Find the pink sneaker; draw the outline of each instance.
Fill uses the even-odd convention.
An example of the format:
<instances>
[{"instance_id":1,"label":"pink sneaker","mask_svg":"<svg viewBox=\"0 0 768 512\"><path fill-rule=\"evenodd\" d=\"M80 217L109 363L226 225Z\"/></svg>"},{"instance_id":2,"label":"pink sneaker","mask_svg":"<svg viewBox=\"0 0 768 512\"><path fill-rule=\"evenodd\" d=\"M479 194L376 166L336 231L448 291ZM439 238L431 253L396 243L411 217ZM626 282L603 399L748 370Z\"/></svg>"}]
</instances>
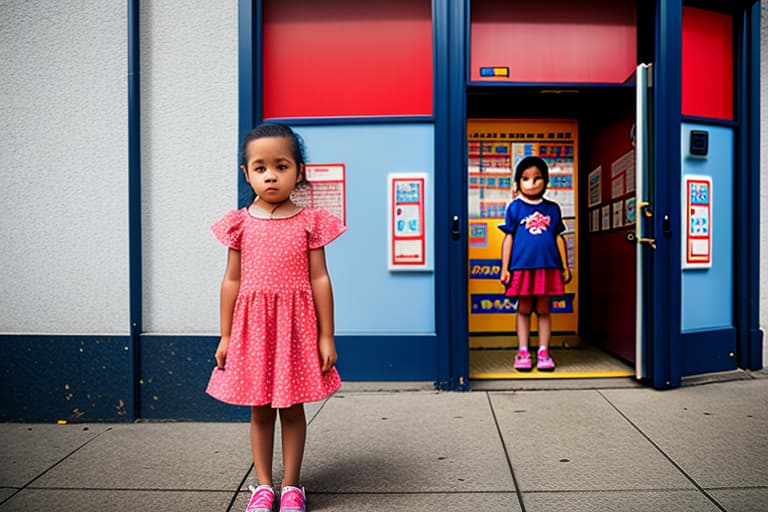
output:
<instances>
[{"instance_id":1,"label":"pink sneaker","mask_svg":"<svg viewBox=\"0 0 768 512\"><path fill-rule=\"evenodd\" d=\"M248 489L252 492L252 496L246 508L246 512L272 512L274 499L274 490L269 485L260 485L257 487L250 485Z\"/></svg>"},{"instance_id":2,"label":"pink sneaker","mask_svg":"<svg viewBox=\"0 0 768 512\"><path fill-rule=\"evenodd\" d=\"M291 486L284 486L281 491L280 512L305 512L306 508L306 498L304 488L302 488Z\"/></svg>"},{"instance_id":3,"label":"pink sneaker","mask_svg":"<svg viewBox=\"0 0 768 512\"><path fill-rule=\"evenodd\" d=\"M555 363L549 354L548 349L539 349L537 356L537 369L540 371L554 371L555 367Z\"/></svg>"},{"instance_id":4,"label":"pink sneaker","mask_svg":"<svg viewBox=\"0 0 768 512\"><path fill-rule=\"evenodd\" d=\"M521 350L515 355L514 362L514 368L519 371L530 371L532 367L531 359L530 354L528 350Z\"/></svg>"}]
</instances>

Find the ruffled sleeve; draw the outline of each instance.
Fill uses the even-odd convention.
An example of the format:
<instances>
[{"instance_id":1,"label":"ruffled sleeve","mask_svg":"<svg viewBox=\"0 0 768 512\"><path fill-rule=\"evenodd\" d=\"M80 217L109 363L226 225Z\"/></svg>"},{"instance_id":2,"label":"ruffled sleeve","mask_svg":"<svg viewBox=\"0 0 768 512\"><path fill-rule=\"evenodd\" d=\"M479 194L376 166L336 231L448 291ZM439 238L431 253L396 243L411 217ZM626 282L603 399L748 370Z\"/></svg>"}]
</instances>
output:
<instances>
[{"instance_id":1,"label":"ruffled sleeve","mask_svg":"<svg viewBox=\"0 0 768 512\"><path fill-rule=\"evenodd\" d=\"M326 210L311 208L312 218L308 226L308 243L309 249L317 249L328 244L344 233L347 229L342 220Z\"/></svg>"},{"instance_id":2,"label":"ruffled sleeve","mask_svg":"<svg viewBox=\"0 0 768 512\"><path fill-rule=\"evenodd\" d=\"M233 210L229 212L221 219L212 225L211 229L214 235L221 243L230 248L236 250L241 250L241 239L244 219L247 213L245 209Z\"/></svg>"}]
</instances>

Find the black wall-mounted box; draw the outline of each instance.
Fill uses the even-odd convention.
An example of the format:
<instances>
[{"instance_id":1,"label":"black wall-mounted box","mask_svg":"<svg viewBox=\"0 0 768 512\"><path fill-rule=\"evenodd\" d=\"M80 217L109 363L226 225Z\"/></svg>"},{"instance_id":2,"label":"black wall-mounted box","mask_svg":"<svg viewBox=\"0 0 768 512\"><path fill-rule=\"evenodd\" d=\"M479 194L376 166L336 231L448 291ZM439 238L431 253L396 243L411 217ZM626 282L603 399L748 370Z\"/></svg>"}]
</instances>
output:
<instances>
[{"instance_id":1,"label":"black wall-mounted box","mask_svg":"<svg viewBox=\"0 0 768 512\"><path fill-rule=\"evenodd\" d=\"M690 133L690 145L689 150L691 155L700 156L706 156L708 153L708 131L702 130L692 130Z\"/></svg>"}]
</instances>

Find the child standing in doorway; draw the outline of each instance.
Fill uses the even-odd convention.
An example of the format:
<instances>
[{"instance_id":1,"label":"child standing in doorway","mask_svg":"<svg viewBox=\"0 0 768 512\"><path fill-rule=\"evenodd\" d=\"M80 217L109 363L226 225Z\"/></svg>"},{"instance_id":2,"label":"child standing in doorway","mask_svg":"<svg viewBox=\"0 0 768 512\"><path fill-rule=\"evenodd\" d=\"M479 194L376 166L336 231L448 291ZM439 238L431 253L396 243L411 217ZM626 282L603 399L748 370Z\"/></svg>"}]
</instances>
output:
<instances>
[{"instance_id":1,"label":"child standing in doorway","mask_svg":"<svg viewBox=\"0 0 768 512\"><path fill-rule=\"evenodd\" d=\"M549 345L551 334L550 297L564 294L564 285L571 280L571 272L568 266L566 246L562 233L566 230L558 203L543 197L549 182L549 170L547 165L540 157L530 156L523 159L516 167L514 179L519 195L507 206L504 225L498 226L505 234L502 244L502 266L501 281L506 287L506 296L517 299L517 333L519 345L514 361L514 368L520 371L531 371L532 365L529 347L530 323L532 311L537 312L539 343L537 357L537 368L541 371L554 371L555 364L549 352Z\"/></svg>"},{"instance_id":2,"label":"child standing in doorway","mask_svg":"<svg viewBox=\"0 0 768 512\"><path fill-rule=\"evenodd\" d=\"M341 220L324 210L297 206L291 199L292 190L306 178L302 140L290 127L278 124L262 124L248 133L242 145L241 170L257 198L247 207L232 211L212 226L213 233L228 249L227 265L221 288L221 338L215 354L216 363L206 393L226 403L251 406L250 432L253 461L259 486L250 486L252 493L246 512L271 512L275 496L272 473L275 422L279 413L281 423L284 473L280 496L280 511L305 511L306 495L300 484L300 472L306 439L306 422L303 403L322 400L341 388L341 379L335 367L337 356L334 339L333 296L323 248L346 230Z\"/></svg>"}]
</instances>

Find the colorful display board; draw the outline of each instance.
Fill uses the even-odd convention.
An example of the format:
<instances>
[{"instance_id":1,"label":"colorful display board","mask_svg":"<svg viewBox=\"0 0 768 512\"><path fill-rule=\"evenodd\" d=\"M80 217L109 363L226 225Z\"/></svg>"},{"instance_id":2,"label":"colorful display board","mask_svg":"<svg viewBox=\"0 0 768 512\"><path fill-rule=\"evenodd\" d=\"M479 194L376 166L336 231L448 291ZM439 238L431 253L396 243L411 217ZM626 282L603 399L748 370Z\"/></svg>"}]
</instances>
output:
<instances>
[{"instance_id":1,"label":"colorful display board","mask_svg":"<svg viewBox=\"0 0 768 512\"><path fill-rule=\"evenodd\" d=\"M573 280L567 285L565 294L551 301L553 334L577 334L578 319L577 296L578 283L577 182L577 122L572 120L469 120L467 126L468 153L469 281L469 334L494 333L509 333L515 331L515 318L516 302L504 296L504 289L500 282L502 233L498 226L504 222L505 208L514 197L514 169L518 162L528 155L538 156L546 161L550 169L550 182L545 197L560 203L566 227L565 237ZM535 320L531 329L537 329Z\"/></svg>"}]
</instances>

